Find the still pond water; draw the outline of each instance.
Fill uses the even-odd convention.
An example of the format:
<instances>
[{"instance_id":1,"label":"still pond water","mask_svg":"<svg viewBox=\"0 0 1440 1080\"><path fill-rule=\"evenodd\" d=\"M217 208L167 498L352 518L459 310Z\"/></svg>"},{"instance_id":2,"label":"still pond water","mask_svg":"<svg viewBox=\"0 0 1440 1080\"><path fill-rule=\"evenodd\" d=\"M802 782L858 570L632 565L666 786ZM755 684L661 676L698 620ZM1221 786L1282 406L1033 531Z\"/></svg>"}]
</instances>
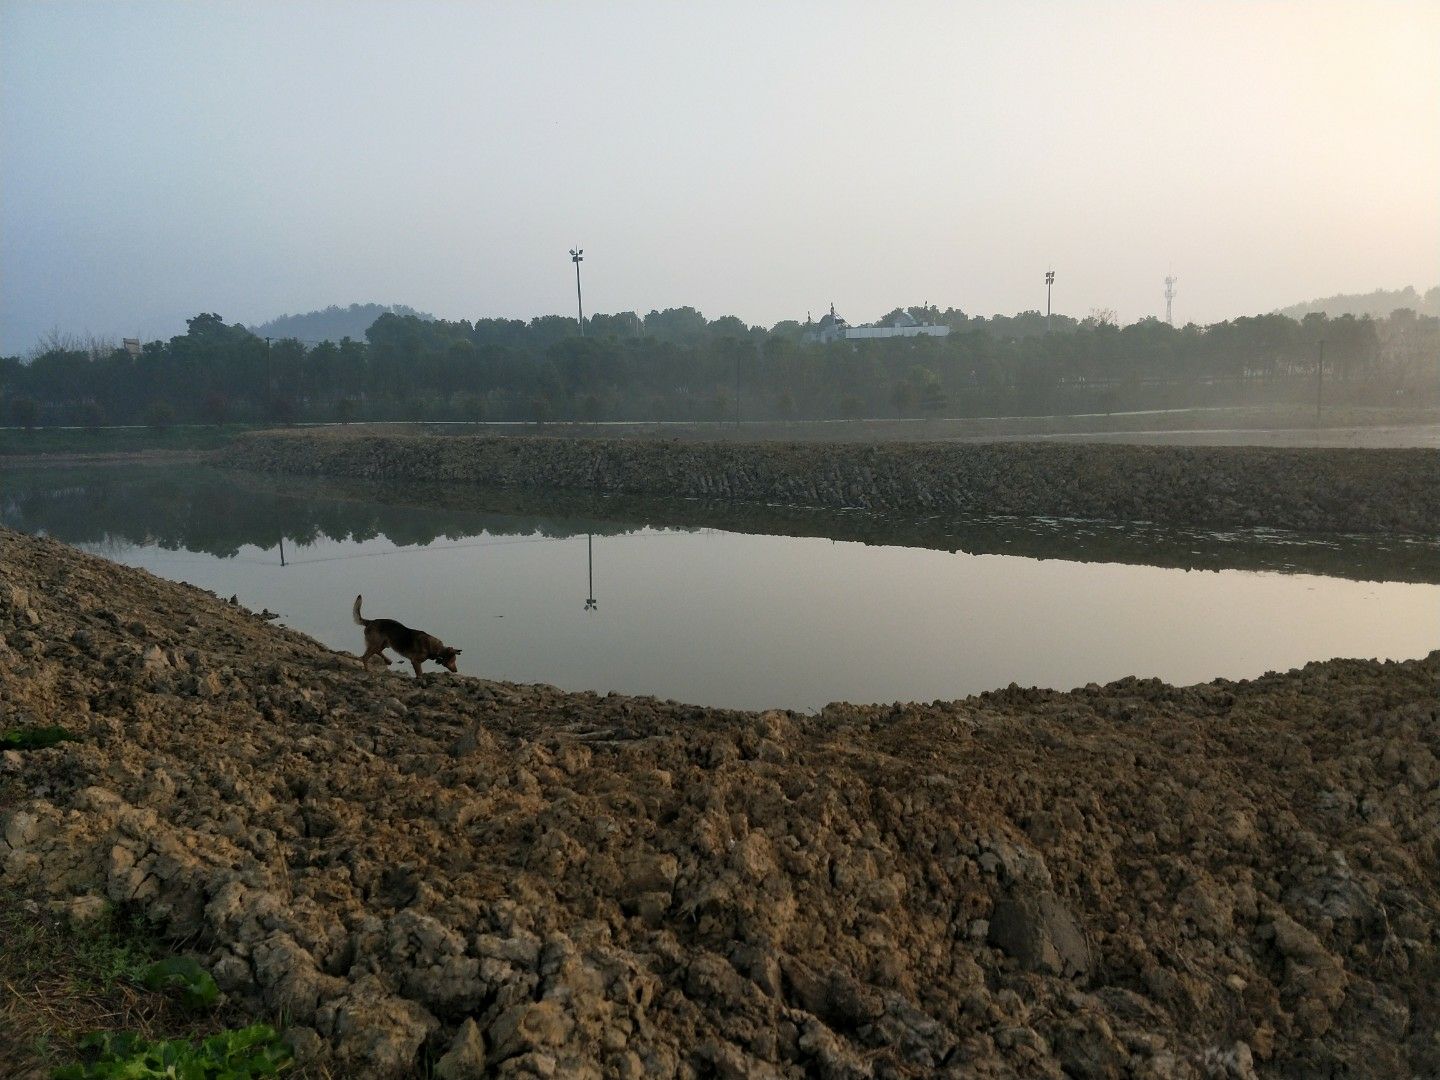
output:
<instances>
[{"instance_id":1,"label":"still pond water","mask_svg":"<svg viewBox=\"0 0 1440 1080\"><path fill-rule=\"evenodd\" d=\"M231 596L337 649L359 652L362 636L350 617L351 601L362 592L366 616L397 618L463 648L461 673L572 689L647 694L720 707L816 709L835 699L860 702L954 698L1014 682L1066 689L1135 674L1180 683L1246 677L1335 656L1413 658L1440 646L1440 544L1261 533L1216 535L1048 523L881 521L851 515L685 503L667 504L270 480L189 467L110 466L0 471L0 524L46 533L113 560Z\"/></svg>"}]
</instances>

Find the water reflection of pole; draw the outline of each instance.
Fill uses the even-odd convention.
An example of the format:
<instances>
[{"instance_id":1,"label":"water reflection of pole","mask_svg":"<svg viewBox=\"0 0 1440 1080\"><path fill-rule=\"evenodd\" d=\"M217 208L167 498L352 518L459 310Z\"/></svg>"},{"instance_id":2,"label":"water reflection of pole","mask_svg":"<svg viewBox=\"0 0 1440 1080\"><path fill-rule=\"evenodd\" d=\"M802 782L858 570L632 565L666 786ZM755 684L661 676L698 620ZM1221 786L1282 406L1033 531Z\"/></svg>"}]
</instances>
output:
<instances>
[{"instance_id":1,"label":"water reflection of pole","mask_svg":"<svg viewBox=\"0 0 1440 1080\"><path fill-rule=\"evenodd\" d=\"M279 549L281 565L283 567L287 566L283 544L283 535L281 535L279 539Z\"/></svg>"},{"instance_id":2,"label":"water reflection of pole","mask_svg":"<svg viewBox=\"0 0 1440 1080\"><path fill-rule=\"evenodd\" d=\"M593 577L593 534L587 532L587 558L588 592L584 607L584 611L592 611L598 609L598 601L594 598Z\"/></svg>"}]
</instances>

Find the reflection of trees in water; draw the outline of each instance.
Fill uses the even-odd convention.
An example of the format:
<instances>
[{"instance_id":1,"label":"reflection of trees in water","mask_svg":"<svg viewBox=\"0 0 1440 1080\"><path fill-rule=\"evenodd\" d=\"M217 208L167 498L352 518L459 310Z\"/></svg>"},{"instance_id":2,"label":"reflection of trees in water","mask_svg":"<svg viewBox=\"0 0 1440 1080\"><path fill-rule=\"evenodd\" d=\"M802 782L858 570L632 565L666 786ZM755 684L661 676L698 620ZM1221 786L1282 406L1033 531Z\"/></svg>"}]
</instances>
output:
<instances>
[{"instance_id":1,"label":"reflection of trees in water","mask_svg":"<svg viewBox=\"0 0 1440 1080\"><path fill-rule=\"evenodd\" d=\"M376 496L399 493L394 487L359 493L306 481L276 481L192 466L14 471L4 474L5 501L0 506L0 523L28 532L43 531L66 542L91 546L117 542L155 545L168 550L185 549L229 558L246 545L272 549L282 537L297 547L323 540L363 542L383 537L398 546L425 545L442 538L453 541L477 535L567 537L584 534L618 535L646 527L638 524L558 519L540 513L488 512L472 507L432 507L409 501L385 502Z\"/></svg>"},{"instance_id":2,"label":"reflection of trees in water","mask_svg":"<svg viewBox=\"0 0 1440 1080\"><path fill-rule=\"evenodd\" d=\"M1232 568L1313 573L1360 579L1440 582L1440 543L1409 538L1312 536L1239 530L1223 533L1107 523L1013 519L897 518L866 513L738 503L482 488L465 485L276 478L202 467L107 467L13 470L0 477L0 523L26 531L43 531L67 542L94 545L113 540L234 557L244 545L273 549L281 538L297 546L322 540L362 542L382 537L399 546L426 545L441 539L456 541L479 535L556 538L623 535L643 529L714 529L764 535L814 536L846 541L965 552L1204 569Z\"/></svg>"}]
</instances>

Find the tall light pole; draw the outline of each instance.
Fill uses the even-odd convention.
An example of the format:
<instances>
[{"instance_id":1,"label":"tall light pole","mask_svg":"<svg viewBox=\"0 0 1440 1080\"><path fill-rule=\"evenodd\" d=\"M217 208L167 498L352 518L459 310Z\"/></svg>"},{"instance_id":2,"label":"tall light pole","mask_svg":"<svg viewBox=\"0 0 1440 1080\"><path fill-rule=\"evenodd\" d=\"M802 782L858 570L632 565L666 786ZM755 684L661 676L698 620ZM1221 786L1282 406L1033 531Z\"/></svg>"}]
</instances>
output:
<instances>
[{"instance_id":1,"label":"tall light pole","mask_svg":"<svg viewBox=\"0 0 1440 1080\"><path fill-rule=\"evenodd\" d=\"M1045 281L1047 288L1046 333L1050 333L1051 305L1051 289L1053 285L1056 273L1052 270L1047 270L1045 277Z\"/></svg>"},{"instance_id":2,"label":"tall light pole","mask_svg":"<svg viewBox=\"0 0 1440 1080\"><path fill-rule=\"evenodd\" d=\"M584 337L583 316L583 304L581 298L580 264L583 260L583 249L570 249L569 253L575 266L577 289L577 319L580 337Z\"/></svg>"}]
</instances>

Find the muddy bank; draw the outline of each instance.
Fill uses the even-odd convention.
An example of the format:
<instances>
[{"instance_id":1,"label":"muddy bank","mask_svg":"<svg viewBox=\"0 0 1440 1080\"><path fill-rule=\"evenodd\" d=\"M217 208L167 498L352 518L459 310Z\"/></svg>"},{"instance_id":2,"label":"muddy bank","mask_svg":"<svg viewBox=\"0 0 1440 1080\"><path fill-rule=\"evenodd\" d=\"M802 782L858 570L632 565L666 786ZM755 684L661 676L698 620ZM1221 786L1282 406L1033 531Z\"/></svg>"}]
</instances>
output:
<instances>
[{"instance_id":1,"label":"muddy bank","mask_svg":"<svg viewBox=\"0 0 1440 1080\"><path fill-rule=\"evenodd\" d=\"M358 435L334 430L247 435L216 455L219 463L233 467L288 474L577 490L619 495L705 498L893 513L934 513L1076 518L1212 528L1259 526L1310 531L1440 535L1440 453L1428 450L1372 450L1092 445L919 443L886 445L686 442L629 440Z\"/></svg>"},{"instance_id":2,"label":"muddy bank","mask_svg":"<svg viewBox=\"0 0 1440 1080\"><path fill-rule=\"evenodd\" d=\"M81 912L97 897L135 907L201 954L227 992L258 1012L288 1016L296 1049L352 1076L406 1076L435 1061L435 1075L701 1077L1433 1075L1440 1067L1440 653L1406 664L1338 660L1256 680L1177 688L1135 679L1066 693L1012 689L947 703L751 714L438 675L417 680L373 670L201 592L10 531L0 531L0 703L4 723L61 723L79 738L0 762L0 882Z\"/></svg>"}]
</instances>

